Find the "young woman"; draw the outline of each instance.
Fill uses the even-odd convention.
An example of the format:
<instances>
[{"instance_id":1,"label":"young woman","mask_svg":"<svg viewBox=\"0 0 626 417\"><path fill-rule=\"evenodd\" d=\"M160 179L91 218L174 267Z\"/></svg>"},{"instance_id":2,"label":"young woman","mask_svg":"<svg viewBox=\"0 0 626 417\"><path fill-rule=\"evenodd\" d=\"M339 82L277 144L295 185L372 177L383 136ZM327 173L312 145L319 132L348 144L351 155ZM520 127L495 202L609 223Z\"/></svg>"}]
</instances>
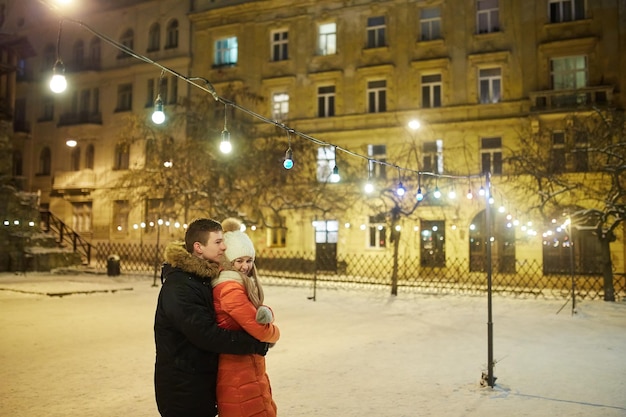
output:
<instances>
[{"instance_id":1,"label":"young woman","mask_svg":"<svg viewBox=\"0 0 626 417\"><path fill-rule=\"evenodd\" d=\"M263 305L264 296L262 286L258 280L254 263L255 251L251 240L246 234L240 231L240 222L235 219L228 219L223 222L226 264L225 268L216 279L212 279L214 302L218 326L231 330L244 330L262 342L275 343L280 337L279 328L273 324L273 313L269 307ZM270 382L266 372L265 357L257 354L242 355L220 354L217 383L217 400L219 417L276 417L276 405L272 398Z\"/></svg>"}]
</instances>

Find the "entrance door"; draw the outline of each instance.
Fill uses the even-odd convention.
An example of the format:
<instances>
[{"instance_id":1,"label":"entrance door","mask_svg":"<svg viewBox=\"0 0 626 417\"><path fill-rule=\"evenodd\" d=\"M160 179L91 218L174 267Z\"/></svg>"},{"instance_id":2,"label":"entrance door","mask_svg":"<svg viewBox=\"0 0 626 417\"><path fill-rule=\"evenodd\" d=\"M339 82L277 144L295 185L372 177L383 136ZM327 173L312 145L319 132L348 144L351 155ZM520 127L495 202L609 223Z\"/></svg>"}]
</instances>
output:
<instances>
[{"instance_id":1,"label":"entrance door","mask_svg":"<svg viewBox=\"0 0 626 417\"><path fill-rule=\"evenodd\" d=\"M334 220L316 220L315 225L316 255L316 270L319 271L337 273L337 252L338 230L338 221Z\"/></svg>"}]
</instances>

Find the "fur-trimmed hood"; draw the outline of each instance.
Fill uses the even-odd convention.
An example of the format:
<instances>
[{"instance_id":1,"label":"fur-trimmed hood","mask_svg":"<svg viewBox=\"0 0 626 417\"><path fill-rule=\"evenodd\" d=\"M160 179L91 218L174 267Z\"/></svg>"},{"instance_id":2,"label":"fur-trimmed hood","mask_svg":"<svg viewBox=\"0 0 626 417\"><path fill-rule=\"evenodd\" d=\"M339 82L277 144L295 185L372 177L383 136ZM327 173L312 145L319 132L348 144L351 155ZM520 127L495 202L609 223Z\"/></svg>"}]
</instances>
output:
<instances>
[{"instance_id":1,"label":"fur-trimmed hood","mask_svg":"<svg viewBox=\"0 0 626 417\"><path fill-rule=\"evenodd\" d=\"M181 269L186 272L190 273L202 278L214 278L218 276L221 269L223 269L223 265L209 261L203 259L193 255L186 250L184 242L178 241L167 244L164 253L165 261L173 267Z\"/></svg>"}]
</instances>

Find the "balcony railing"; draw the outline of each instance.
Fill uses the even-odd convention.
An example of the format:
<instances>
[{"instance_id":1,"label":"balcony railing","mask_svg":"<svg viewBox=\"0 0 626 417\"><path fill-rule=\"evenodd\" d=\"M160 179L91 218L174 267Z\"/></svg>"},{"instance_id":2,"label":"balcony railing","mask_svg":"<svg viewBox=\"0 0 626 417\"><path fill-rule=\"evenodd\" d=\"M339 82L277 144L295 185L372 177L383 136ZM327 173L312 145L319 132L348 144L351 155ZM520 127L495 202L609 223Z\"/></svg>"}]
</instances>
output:
<instances>
[{"instance_id":1,"label":"balcony railing","mask_svg":"<svg viewBox=\"0 0 626 417\"><path fill-rule=\"evenodd\" d=\"M73 190L91 190L95 188L96 180L95 172L89 168L77 171L59 171L55 173L53 181L53 189L56 191L61 192Z\"/></svg>"},{"instance_id":2,"label":"balcony railing","mask_svg":"<svg viewBox=\"0 0 626 417\"><path fill-rule=\"evenodd\" d=\"M548 111L586 109L595 105L604 106L611 103L614 88L611 86L599 86L595 87L588 87L572 90L552 90L532 92L529 95L531 102L531 111Z\"/></svg>"},{"instance_id":3,"label":"balcony railing","mask_svg":"<svg viewBox=\"0 0 626 417\"><path fill-rule=\"evenodd\" d=\"M96 113L80 112L78 113L68 113L61 115L59 119L58 126L64 126L82 124L95 124L102 125L102 117L101 113Z\"/></svg>"}]
</instances>

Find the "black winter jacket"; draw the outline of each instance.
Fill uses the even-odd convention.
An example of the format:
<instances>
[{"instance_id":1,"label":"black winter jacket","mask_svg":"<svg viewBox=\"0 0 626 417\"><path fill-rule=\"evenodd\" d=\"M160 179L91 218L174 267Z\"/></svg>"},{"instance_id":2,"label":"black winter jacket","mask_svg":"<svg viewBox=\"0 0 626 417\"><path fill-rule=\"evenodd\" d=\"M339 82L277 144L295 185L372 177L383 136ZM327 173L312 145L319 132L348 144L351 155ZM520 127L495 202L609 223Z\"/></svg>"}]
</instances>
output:
<instances>
[{"instance_id":1,"label":"black winter jacket","mask_svg":"<svg viewBox=\"0 0 626 417\"><path fill-rule=\"evenodd\" d=\"M216 323L210 279L219 274L219 266L189 254L182 243L173 243L166 247L165 255L166 263L163 267L162 274L164 281L159 294L155 316L154 329L156 349L156 360L154 377L156 400L159 411L163 417L213 417L217 414L215 393L219 353L244 354L256 353L265 354L269 345L258 341L244 332L227 331L218 327Z\"/></svg>"}]
</instances>

